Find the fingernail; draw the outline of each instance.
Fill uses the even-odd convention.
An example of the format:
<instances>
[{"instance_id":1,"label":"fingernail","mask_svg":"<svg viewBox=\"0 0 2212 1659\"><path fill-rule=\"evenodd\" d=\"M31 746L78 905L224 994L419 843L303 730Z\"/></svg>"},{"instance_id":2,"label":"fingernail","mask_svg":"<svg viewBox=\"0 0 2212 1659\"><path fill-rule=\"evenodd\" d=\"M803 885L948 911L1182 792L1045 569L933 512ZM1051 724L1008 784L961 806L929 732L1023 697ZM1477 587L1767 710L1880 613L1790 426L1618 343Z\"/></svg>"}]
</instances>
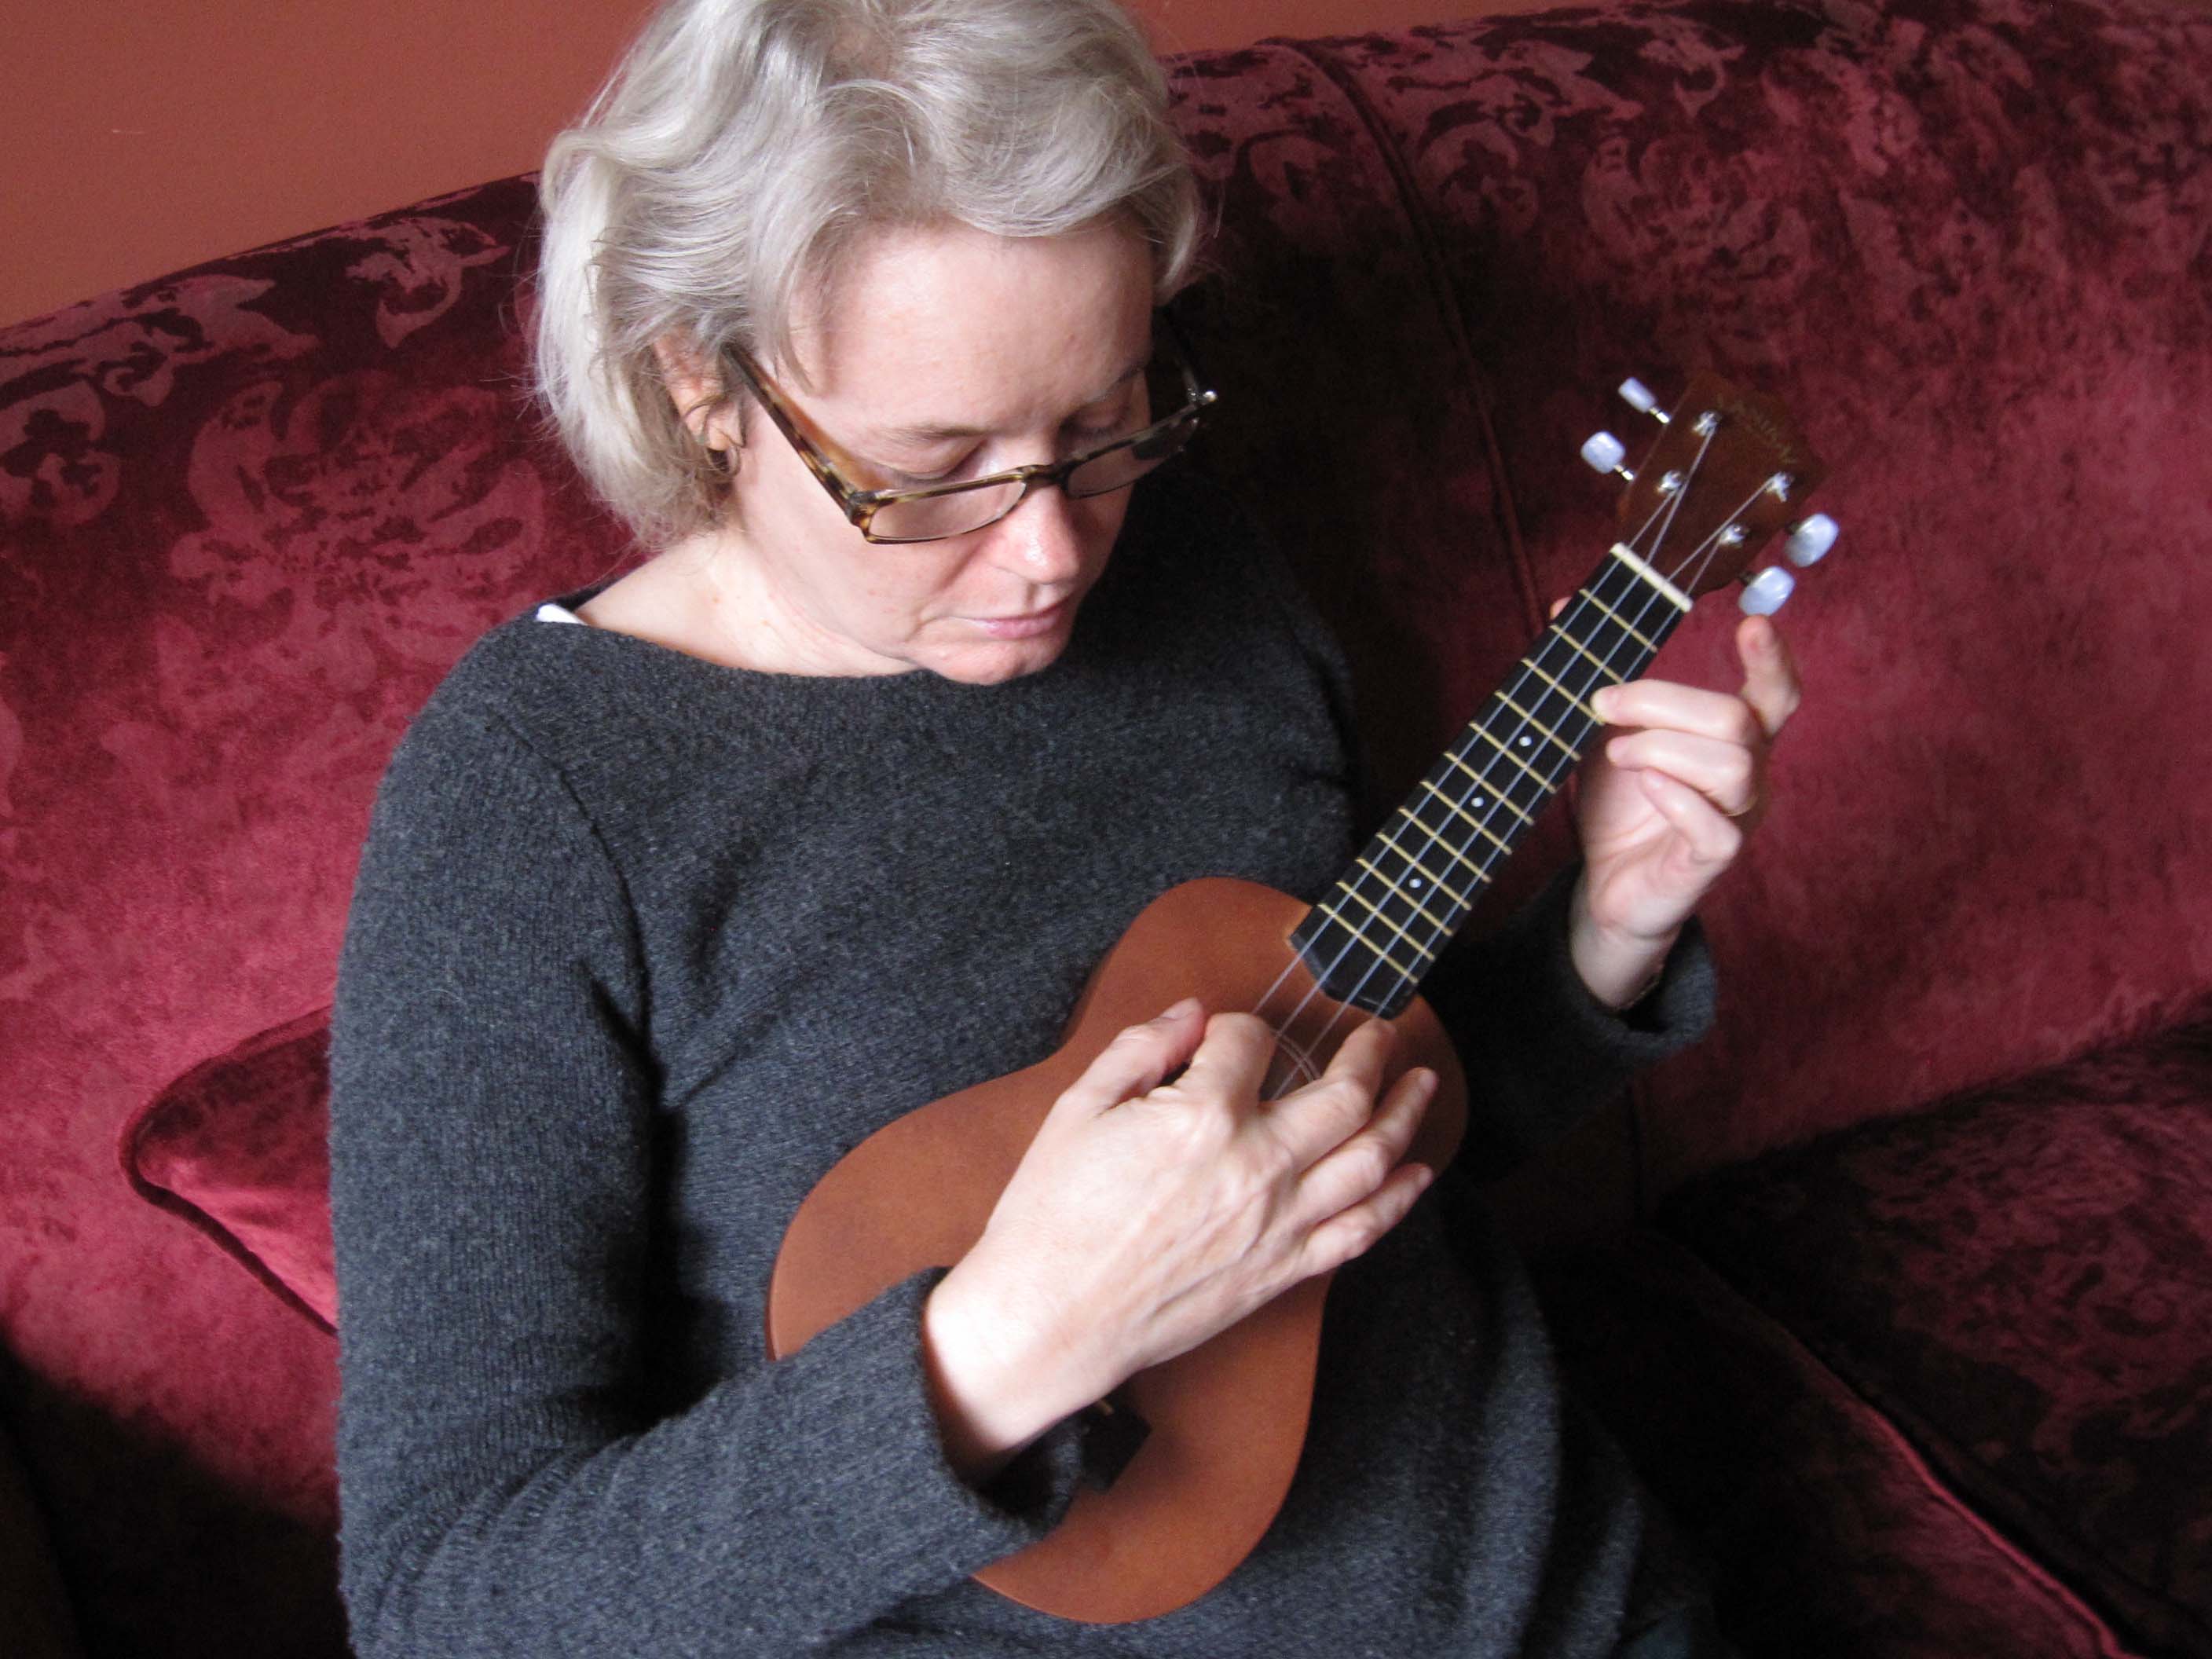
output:
<instances>
[{"instance_id":1,"label":"fingernail","mask_svg":"<svg viewBox=\"0 0 2212 1659\"><path fill-rule=\"evenodd\" d=\"M1155 1018L1154 1023L1167 1023L1184 1018L1199 1010L1200 1004L1196 996L1190 996L1177 1001Z\"/></svg>"},{"instance_id":2,"label":"fingernail","mask_svg":"<svg viewBox=\"0 0 2212 1659\"><path fill-rule=\"evenodd\" d=\"M1593 709L1602 720L1612 720L1616 698L1614 689L1610 687L1598 689L1591 699Z\"/></svg>"}]
</instances>

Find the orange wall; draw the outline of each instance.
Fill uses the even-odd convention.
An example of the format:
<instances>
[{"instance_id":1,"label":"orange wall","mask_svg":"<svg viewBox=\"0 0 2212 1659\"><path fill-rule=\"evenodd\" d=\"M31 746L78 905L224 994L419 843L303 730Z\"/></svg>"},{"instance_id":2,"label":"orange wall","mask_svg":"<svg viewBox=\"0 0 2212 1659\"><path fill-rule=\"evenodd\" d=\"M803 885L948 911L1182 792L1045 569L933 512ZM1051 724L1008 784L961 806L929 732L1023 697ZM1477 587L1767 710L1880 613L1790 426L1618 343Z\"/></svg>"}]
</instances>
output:
<instances>
[{"instance_id":1,"label":"orange wall","mask_svg":"<svg viewBox=\"0 0 2212 1659\"><path fill-rule=\"evenodd\" d=\"M0 323L16 319L197 261L536 166L551 134L580 110L649 5L643 0L0 0L0 145L9 179L0 198ZM1163 52L1464 16L1501 8L1501 0L1133 0Z\"/></svg>"}]
</instances>

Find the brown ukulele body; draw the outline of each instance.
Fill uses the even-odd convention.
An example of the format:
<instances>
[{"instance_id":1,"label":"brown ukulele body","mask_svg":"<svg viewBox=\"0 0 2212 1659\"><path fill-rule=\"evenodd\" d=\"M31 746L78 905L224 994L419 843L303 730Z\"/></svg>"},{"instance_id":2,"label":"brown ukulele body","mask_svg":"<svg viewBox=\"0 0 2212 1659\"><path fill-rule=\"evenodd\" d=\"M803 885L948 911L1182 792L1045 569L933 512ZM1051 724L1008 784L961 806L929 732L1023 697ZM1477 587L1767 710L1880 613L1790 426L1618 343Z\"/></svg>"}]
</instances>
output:
<instances>
[{"instance_id":1,"label":"brown ukulele body","mask_svg":"<svg viewBox=\"0 0 2212 1659\"><path fill-rule=\"evenodd\" d=\"M789 1228L772 1275L769 1308L769 1350L781 1358L919 1269L957 1262L975 1242L1047 1111L1117 1031L1194 995L1212 1012L1263 1010L1316 1068L1368 1017L1317 994L1287 941L1309 907L1291 896L1255 884L1217 878L1178 885L1146 908L1093 974L1058 1052L1034 1066L949 1096L887 1125L847 1155L811 1192ZM1010 1598L1066 1619L1116 1623L1158 1615L1188 1603L1220 1581L1249 1553L1281 1506L1304 1442L1328 1274L1303 1284L1194 1351L1133 1376L1118 1395L1150 1425L1143 1447L1109 1490L1082 1489L1063 1522L1048 1538L987 1568L976 1577ZM1448 1038L1425 1004L1414 1000L1400 1017L1392 1074L1419 1064L1435 1069L1442 1080L1411 1156L1440 1168L1457 1147L1466 1117L1465 1078Z\"/></svg>"}]
</instances>

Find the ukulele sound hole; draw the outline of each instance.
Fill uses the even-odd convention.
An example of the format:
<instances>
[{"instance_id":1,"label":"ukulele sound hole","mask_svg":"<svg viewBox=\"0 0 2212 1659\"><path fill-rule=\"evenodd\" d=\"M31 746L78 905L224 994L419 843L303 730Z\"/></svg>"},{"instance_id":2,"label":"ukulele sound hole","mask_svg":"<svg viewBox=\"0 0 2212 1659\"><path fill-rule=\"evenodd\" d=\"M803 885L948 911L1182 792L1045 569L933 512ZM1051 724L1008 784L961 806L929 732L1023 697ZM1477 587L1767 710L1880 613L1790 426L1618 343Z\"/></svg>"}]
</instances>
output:
<instances>
[{"instance_id":1,"label":"ukulele sound hole","mask_svg":"<svg viewBox=\"0 0 2212 1659\"><path fill-rule=\"evenodd\" d=\"M1310 1051L1279 1032L1261 1090L1262 1099L1275 1100L1317 1079L1322 1074Z\"/></svg>"}]
</instances>

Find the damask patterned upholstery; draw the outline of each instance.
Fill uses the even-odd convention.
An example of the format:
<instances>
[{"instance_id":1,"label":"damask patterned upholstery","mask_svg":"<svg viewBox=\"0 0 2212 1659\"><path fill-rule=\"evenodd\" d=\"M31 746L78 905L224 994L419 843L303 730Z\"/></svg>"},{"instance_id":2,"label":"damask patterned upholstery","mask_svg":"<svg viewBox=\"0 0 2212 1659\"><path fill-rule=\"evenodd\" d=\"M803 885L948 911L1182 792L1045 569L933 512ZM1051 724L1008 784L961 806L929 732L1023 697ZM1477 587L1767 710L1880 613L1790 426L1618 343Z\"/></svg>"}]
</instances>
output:
<instances>
[{"instance_id":1,"label":"damask patterned upholstery","mask_svg":"<svg viewBox=\"0 0 2212 1659\"><path fill-rule=\"evenodd\" d=\"M1627 1244L1550 1262L1540 1284L1564 1359L1580 1389L1705 1550L1726 1630L1747 1654L1799 1659L2101 1659L2125 1651L2108 1625L2063 1580L2033 1560L1931 1471L1914 1443L1804 1346L1794 1330L1743 1298L1702 1259L1664 1236L1640 1234Z\"/></svg>"},{"instance_id":2,"label":"damask patterned upholstery","mask_svg":"<svg viewBox=\"0 0 2212 1659\"><path fill-rule=\"evenodd\" d=\"M1716 1039L1660 1076L1532 1190L1565 1231L1620 1231L1636 1203L1698 1172L2166 1024L2204 990L2212 886L2201 881L2212 667L2186 641L2212 569L2175 551L2211 541L2212 17L2180 0L1612 0L1572 11L1194 57L1175 69L1180 117L1223 222L1212 276L1181 307L1224 404L1206 458L1279 538L1348 639L1378 803L1398 791L1605 545L1607 494L1571 457L1625 372L1670 396L1691 368L1717 367L1784 394L1837 469L1826 498L1848 538L1789 617L1811 695L1778 759L1779 806L1708 918L1729 999ZM607 571L629 554L521 410L517 343L532 198L510 179L132 288L0 332L0 1325L6 1410L92 1654L335 1654L331 1339L118 1178L117 1137L147 1103L192 1068L323 1008L373 787L404 722L470 640L536 599ZM1850 1652L1928 1654L1962 1595L1997 1630L2065 1628L2068 1654L2106 1642L2023 1534L1968 1559L1887 1474L1899 1567L1835 1579L1891 1598ZM1732 684L1723 617L1705 617L1668 649L1668 672ZM1839 1525L1800 1534L1807 1572L1870 1546ZM1779 1453L1837 1473L1868 1466L1800 1437ZM1565 845L1556 818L1515 873L1526 881ZM1746 1626L1780 1639L1790 1612L1778 1601ZM1899 1443L1830 1397L1870 1445ZM1751 1455L1718 1437L1708 1474Z\"/></svg>"},{"instance_id":3,"label":"damask patterned upholstery","mask_svg":"<svg viewBox=\"0 0 2212 1659\"><path fill-rule=\"evenodd\" d=\"M2064 1576L2151 1651L2211 1656L2212 1650L2212 1006L2177 1027L2024 1079L1992 1085L1924 1111L1854 1127L1700 1178L1669 1201L1663 1224L1908 1439L1963 1502Z\"/></svg>"}]
</instances>

